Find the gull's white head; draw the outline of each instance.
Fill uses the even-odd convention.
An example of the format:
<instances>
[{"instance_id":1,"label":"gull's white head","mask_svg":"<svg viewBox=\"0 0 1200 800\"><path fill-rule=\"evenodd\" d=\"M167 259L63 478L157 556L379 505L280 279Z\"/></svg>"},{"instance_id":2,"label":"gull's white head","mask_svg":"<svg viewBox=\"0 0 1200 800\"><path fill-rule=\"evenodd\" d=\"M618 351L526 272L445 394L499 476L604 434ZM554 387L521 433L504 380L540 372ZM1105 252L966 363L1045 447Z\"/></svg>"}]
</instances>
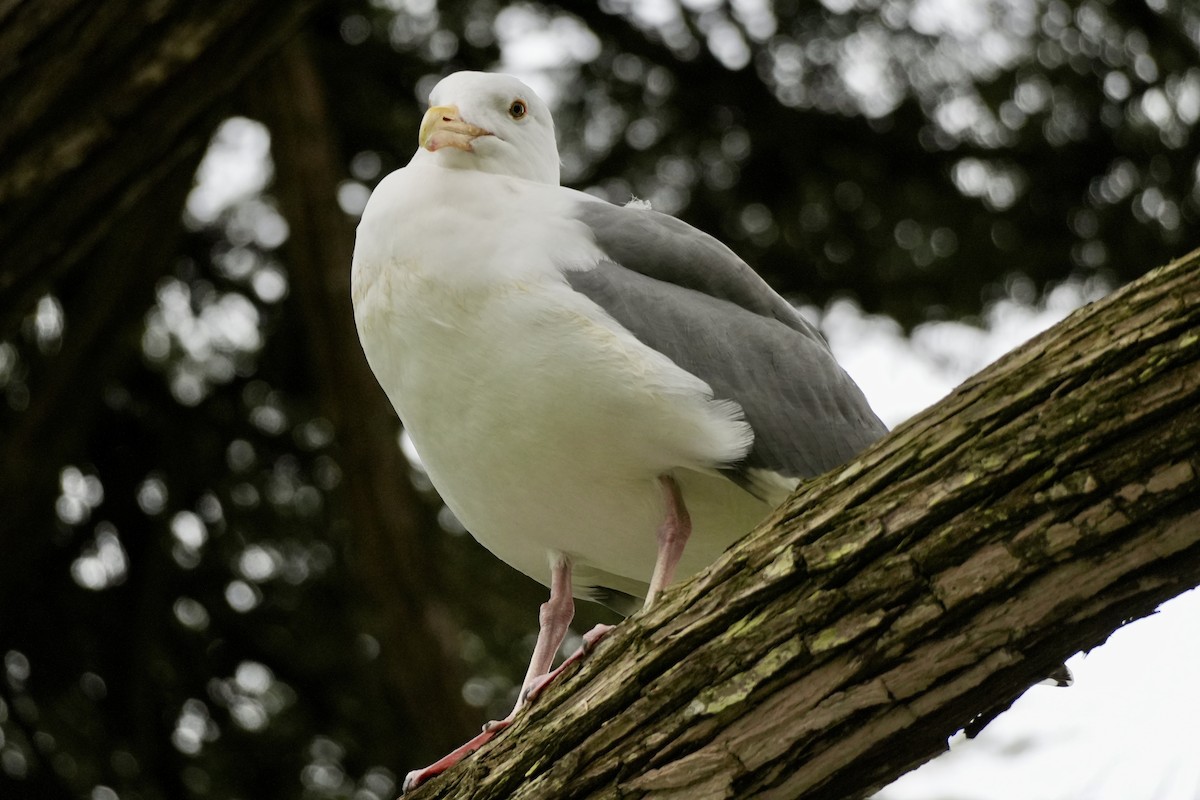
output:
<instances>
[{"instance_id":1,"label":"gull's white head","mask_svg":"<svg viewBox=\"0 0 1200 800\"><path fill-rule=\"evenodd\" d=\"M557 185L560 180L560 165L551 114L545 102L525 84L512 76L461 70L442 79L430 94L430 107L423 119L420 129L418 156L435 159L442 166L476 170Z\"/></svg>"}]
</instances>

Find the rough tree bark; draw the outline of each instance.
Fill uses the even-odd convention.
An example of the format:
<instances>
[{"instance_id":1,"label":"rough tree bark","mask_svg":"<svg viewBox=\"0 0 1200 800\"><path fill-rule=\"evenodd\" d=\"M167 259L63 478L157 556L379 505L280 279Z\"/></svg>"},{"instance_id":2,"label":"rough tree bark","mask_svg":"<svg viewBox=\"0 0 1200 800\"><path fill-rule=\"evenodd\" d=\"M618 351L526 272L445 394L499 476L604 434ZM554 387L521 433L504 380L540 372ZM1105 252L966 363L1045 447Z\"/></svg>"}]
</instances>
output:
<instances>
[{"instance_id":1,"label":"rough tree bark","mask_svg":"<svg viewBox=\"0 0 1200 800\"><path fill-rule=\"evenodd\" d=\"M1069 655L1103 642L1114 630L1200 582L1200 257L1199 250L1086 308L997 362L848 465L805 485L775 515L697 578L669 592L651 612L625 622L577 669L550 689L518 722L467 762L413 794L413 798L688 798L860 798L944 750L948 735L999 712Z\"/></svg>"}]
</instances>

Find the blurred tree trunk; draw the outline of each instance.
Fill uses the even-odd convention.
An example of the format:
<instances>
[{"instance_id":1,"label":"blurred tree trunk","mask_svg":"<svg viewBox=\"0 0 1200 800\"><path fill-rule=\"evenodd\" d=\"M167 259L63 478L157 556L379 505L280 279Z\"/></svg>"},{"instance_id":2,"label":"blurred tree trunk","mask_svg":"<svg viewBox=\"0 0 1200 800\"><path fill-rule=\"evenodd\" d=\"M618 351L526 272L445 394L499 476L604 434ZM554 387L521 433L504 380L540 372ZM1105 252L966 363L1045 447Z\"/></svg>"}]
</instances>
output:
<instances>
[{"instance_id":1,"label":"blurred tree trunk","mask_svg":"<svg viewBox=\"0 0 1200 800\"><path fill-rule=\"evenodd\" d=\"M1200 256L1200 250L1088 307L964 383L946 400L904 425L854 462L803 487L775 516L702 575L668 594L657 607L625 624L486 749L413 795L422 798L795 798L841 800L865 796L945 749L947 737L963 727L978 729L1069 655L1100 644L1125 622L1147 615L1164 601L1200 583Z\"/></svg>"},{"instance_id":2,"label":"blurred tree trunk","mask_svg":"<svg viewBox=\"0 0 1200 800\"><path fill-rule=\"evenodd\" d=\"M353 533L349 545L351 566L374 604L373 617L383 643L381 653L392 692L398 697L402 716L393 722L397 731L409 731L416 737L405 751L434 757L453 746L476 724L461 697L462 676L451 666L458 663L457 644L448 613L435 603L437 578L420 540L423 531L438 530L435 520L420 517L422 505L408 477L409 467L398 445L399 424L392 407L371 372L359 345L350 298L350 268L354 237L352 221L337 205L337 190L347 171L338 154L323 86L303 36L290 43L250 89L250 111L269 125L275 169L274 191L291 231L285 250L293 297L302 307L303 339L322 410L336 429Z\"/></svg>"},{"instance_id":3,"label":"blurred tree trunk","mask_svg":"<svg viewBox=\"0 0 1200 800\"><path fill-rule=\"evenodd\" d=\"M0 609L20 609L20 598L41 584L43 558L53 557L48 528L53 517L59 470L67 463L80 463L89 432L103 407L111 379L140 348L127 342L140 340L142 317L129 309L144 309L153 304L155 281L178 256L180 237L179 213L192 182L205 137L197 136L194 147L128 208L113 215L111 231L87 257L86 266L74 279L55 290L66 322L58 351L36 362L28 379L30 398L27 409L7 415L0 426L0 502L4 512L0 527ZM15 610L0 620L0 629L17 623Z\"/></svg>"},{"instance_id":4,"label":"blurred tree trunk","mask_svg":"<svg viewBox=\"0 0 1200 800\"><path fill-rule=\"evenodd\" d=\"M11 415L0 433L0 508L5 509L0 534L0 608L19 607L20 596L36 589L40 563L52 544L42 532L57 491L57 474L67 459L77 458L106 388L106 377L138 348L115 346L115 339L139 335L141 320L128 311L151 304L155 280L177 255L180 210L222 102L254 67L295 33L316 1L300 0L273 3L226 0L201 4L172 0L153 2L28 1L0 4L0 238L0 340L9 337L40 296L54 289L64 307L66 323L60 351L42 362L29 380L29 408Z\"/></svg>"}]
</instances>

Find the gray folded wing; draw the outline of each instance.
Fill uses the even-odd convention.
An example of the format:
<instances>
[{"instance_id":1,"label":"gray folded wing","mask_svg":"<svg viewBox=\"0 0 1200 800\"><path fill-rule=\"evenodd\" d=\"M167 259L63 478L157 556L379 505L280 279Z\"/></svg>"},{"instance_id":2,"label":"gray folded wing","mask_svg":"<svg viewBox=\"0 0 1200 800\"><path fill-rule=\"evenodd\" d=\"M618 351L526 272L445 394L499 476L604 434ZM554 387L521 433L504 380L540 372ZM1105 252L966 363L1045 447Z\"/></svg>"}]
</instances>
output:
<instances>
[{"instance_id":1,"label":"gray folded wing","mask_svg":"<svg viewBox=\"0 0 1200 800\"><path fill-rule=\"evenodd\" d=\"M845 462L887 432L858 387L840 367L820 333L721 242L674 218L652 211L584 201L577 204L573 214L588 226L607 259L592 268L564 273L570 285L596 303L643 342L708 383L718 398L737 401L754 432L754 445L742 463L724 465L732 478L753 491L752 469L766 469L787 478L812 477Z\"/></svg>"}]
</instances>

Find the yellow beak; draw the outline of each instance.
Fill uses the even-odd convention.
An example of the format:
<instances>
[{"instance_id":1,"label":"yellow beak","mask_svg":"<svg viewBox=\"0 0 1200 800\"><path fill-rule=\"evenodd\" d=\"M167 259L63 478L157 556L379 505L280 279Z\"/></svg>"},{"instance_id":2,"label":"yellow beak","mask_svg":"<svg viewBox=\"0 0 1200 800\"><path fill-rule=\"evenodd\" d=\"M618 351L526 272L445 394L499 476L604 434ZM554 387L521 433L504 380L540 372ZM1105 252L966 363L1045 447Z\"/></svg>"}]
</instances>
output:
<instances>
[{"instance_id":1,"label":"yellow beak","mask_svg":"<svg viewBox=\"0 0 1200 800\"><path fill-rule=\"evenodd\" d=\"M456 106L433 106L425 113L420 127L419 136L420 146L432 152L447 147L456 148L469 152L473 150L472 142L478 137L492 135L491 132L462 120Z\"/></svg>"}]
</instances>

